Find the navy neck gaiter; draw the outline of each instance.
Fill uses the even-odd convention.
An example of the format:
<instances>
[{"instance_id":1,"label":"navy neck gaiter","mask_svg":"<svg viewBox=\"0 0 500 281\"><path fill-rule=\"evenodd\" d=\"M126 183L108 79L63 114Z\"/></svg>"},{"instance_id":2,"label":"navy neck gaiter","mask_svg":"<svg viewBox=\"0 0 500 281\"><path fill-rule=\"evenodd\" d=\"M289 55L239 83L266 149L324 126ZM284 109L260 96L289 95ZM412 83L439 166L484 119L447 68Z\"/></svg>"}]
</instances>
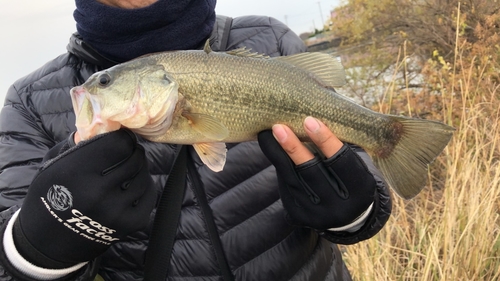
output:
<instances>
[{"instance_id":1,"label":"navy neck gaiter","mask_svg":"<svg viewBox=\"0 0 500 281\"><path fill-rule=\"evenodd\" d=\"M210 35L215 22L215 10L216 0L160 0L147 7L136 9L125 9L108 6L93 0L76 0L76 9L74 13L74 18L77 24L77 31L87 43L104 56L117 62L123 62L150 53L163 51L176 50L197 49Z\"/></svg>"}]
</instances>

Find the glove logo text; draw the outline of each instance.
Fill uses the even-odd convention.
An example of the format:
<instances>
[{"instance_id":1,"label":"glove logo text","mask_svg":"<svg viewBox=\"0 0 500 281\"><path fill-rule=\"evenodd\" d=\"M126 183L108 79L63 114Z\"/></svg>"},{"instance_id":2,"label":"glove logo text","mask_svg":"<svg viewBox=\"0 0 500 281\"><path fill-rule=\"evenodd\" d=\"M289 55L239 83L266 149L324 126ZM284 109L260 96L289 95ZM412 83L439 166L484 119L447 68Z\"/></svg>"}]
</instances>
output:
<instances>
[{"instance_id":1,"label":"glove logo text","mask_svg":"<svg viewBox=\"0 0 500 281\"><path fill-rule=\"evenodd\" d=\"M106 245L111 245L111 242L119 240L111 235L117 231L108 227L107 227L85 215L80 211L73 208L73 197L70 191L66 187L59 185L54 185L47 191L47 198L41 197L41 200L51 215L66 227L76 233L89 240ZM70 208L70 218L66 219L61 218L55 211L63 212L64 211L69 211ZM61 215L64 217L68 217L68 215Z\"/></svg>"},{"instance_id":2,"label":"glove logo text","mask_svg":"<svg viewBox=\"0 0 500 281\"><path fill-rule=\"evenodd\" d=\"M102 225L99 222L95 221L89 217L84 215L77 209L72 209L71 212L73 214L72 218L65 220L67 221L63 224L74 231L78 231L72 225L80 229L80 235L83 235L84 237L94 241L108 245L113 241L119 240L119 238L114 238L109 234L114 234L115 230Z\"/></svg>"}]
</instances>

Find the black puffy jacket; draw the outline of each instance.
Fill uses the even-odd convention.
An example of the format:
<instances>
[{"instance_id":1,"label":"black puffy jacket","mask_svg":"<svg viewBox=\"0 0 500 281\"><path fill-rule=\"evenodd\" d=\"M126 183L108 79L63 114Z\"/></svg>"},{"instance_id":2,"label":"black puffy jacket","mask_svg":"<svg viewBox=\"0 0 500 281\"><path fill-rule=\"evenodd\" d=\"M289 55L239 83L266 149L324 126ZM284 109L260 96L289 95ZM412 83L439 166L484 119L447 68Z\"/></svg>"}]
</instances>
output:
<instances>
[{"instance_id":1,"label":"black puffy jacket","mask_svg":"<svg viewBox=\"0 0 500 281\"><path fill-rule=\"evenodd\" d=\"M350 244L370 238L380 230L389 217L391 202L384 182L366 154L362 150L358 151L374 174L378 184L378 193L372 214L361 229L354 233L340 232L319 233L312 229L292 227L285 222L283 209L279 196L276 177L274 168L262 153L256 142L247 142L228 146L227 162L224 170L216 174L203 165L194 151L190 148L186 191L169 271L169 280L222 280L221 267L229 268L235 280L351 280L335 243ZM42 159L50 148L67 138L75 129L75 119L69 94L71 88L82 83L93 73L115 64L98 55L75 34L71 38L66 53L49 62L39 69L14 83L8 92L0 117L0 212L0 224L4 225L14 211L19 208L33 177L37 172ZM234 18L226 48L231 49L245 46L257 52L274 56L294 54L305 50L302 41L283 24L272 18L256 16ZM115 244L100 259L91 262L79 272L76 280L91 280L96 271L106 280L142 280L144 256L151 228L151 223L149 228ZM157 190L160 195L170 169L174 146L166 144L143 142ZM223 32L226 18L219 16L211 40L215 51L226 38ZM0 266L0 280L12 280L8 272L13 269L8 263Z\"/></svg>"}]
</instances>

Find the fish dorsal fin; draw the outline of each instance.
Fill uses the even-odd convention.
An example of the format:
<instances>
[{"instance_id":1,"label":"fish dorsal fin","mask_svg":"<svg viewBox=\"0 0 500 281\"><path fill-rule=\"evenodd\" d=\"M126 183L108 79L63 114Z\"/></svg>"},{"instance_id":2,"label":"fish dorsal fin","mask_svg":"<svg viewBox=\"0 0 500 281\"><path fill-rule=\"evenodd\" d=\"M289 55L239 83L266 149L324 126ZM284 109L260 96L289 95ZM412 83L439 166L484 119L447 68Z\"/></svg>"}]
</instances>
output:
<instances>
[{"instance_id":1,"label":"fish dorsal fin","mask_svg":"<svg viewBox=\"0 0 500 281\"><path fill-rule=\"evenodd\" d=\"M346 84L346 76L344 67L338 58L325 53L315 52L311 52L309 53L301 53L289 56L275 57L273 59L285 62L305 70L312 73L318 82L322 85L328 88L336 87L340 87Z\"/></svg>"},{"instance_id":2,"label":"fish dorsal fin","mask_svg":"<svg viewBox=\"0 0 500 281\"><path fill-rule=\"evenodd\" d=\"M210 54L208 53L212 52L212 50L210 46L210 41L211 40L207 39L204 46L204 49L203 49L206 54Z\"/></svg>"},{"instance_id":3,"label":"fish dorsal fin","mask_svg":"<svg viewBox=\"0 0 500 281\"><path fill-rule=\"evenodd\" d=\"M228 51L226 51L227 54L236 56L245 57L256 58L269 59L270 57L266 55L254 52L250 52L250 49L247 49L246 47L242 47L240 48Z\"/></svg>"},{"instance_id":4,"label":"fish dorsal fin","mask_svg":"<svg viewBox=\"0 0 500 281\"><path fill-rule=\"evenodd\" d=\"M205 136L209 138L217 141L221 141L229 135L229 131L227 127L222 124L219 120L209 115L201 113L192 113L186 112L182 114L182 115L189 120L191 127L196 131Z\"/></svg>"},{"instance_id":5,"label":"fish dorsal fin","mask_svg":"<svg viewBox=\"0 0 500 281\"><path fill-rule=\"evenodd\" d=\"M250 50L245 47L241 47L241 48L234 49L229 51L227 51L224 53L231 55L243 57L258 58L268 59L270 57L266 55L254 52L250 52ZM210 42L211 41L207 40L204 45L204 49L203 49L206 54L213 52L213 51L210 46Z\"/></svg>"},{"instance_id":6,"label":"fish dorsal fin","mask_svg":"<svg viewBox=\"0 0 500 281\"><path fill-rule=\"evenodd\" d=\"M227 149L225 143L217 142L212 143L198 143L192 144L195 150L204 164L213 171L217 172L222 171L226 161L226 157Z\"/></svg>"}]
</instances>

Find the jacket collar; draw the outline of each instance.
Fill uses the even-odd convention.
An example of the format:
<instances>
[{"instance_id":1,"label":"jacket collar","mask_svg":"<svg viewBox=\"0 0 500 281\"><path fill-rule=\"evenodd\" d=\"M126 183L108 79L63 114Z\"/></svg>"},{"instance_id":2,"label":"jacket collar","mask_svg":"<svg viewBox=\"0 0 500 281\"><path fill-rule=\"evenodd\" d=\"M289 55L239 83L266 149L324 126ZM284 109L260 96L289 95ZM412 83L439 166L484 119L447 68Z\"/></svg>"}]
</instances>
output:
<instances>
[{"instance_id":1,"label":"jacket collar","mask_svg":"<svg viewBox=\"0 0 500 281\"><path fill-rule=\"evenodd\" d=\"M105 57L97 52L97 51L84 41L78 33L74 33L70 38L69 42L67 46L67 51L77 56L83 60L89 63L99 66L103 68L108 68L119 63Z\"/></svg>"},{"instance_id":2,"label":"jacket collar","mask_svg":"<svg viewBox=\"0 0 500 281\"><path fill-rule=\"evenodd\" d=\"M111 67L119 63L104 56L94 49L94 48L84 41L82 37L76 32L72 34L72 35L67 46L67 50L68 52L77 56L81 59L87 62L98 66L103 68L103 69ZM228 21L230 25L232 20L233 19L223 16L217 15L211 35L209 36L210 44L213 50L217 51L220 50L220 42L219 38L224 30L224 26ZM200 48L203 48L205 42L201 43Z\"/></svg>"}]
</instances>

